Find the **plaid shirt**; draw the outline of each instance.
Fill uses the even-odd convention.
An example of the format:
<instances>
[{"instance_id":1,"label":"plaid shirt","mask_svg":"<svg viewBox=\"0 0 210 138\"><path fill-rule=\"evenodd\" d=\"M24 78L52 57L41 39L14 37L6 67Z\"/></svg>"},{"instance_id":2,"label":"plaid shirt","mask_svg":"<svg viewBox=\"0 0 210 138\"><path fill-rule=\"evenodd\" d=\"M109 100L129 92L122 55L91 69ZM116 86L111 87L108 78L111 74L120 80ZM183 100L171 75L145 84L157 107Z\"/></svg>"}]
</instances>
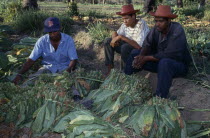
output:
<instances>
[{"instance_id":1,"label":"plaid shirt","mask_svg":"<svg viewBox=\"0 0 210 138\"><path fill-rule=\"evenodd\" d=\"M142 46L143 42L149 31L149 29L146 23L143 19L140 19L137 24L136 24L134 28L128 27L123 23L119 29L117 30L117 34L120 35L122 35L132 40L136 41L139 45L140 46Z\"/></svg>"}]
</instances>

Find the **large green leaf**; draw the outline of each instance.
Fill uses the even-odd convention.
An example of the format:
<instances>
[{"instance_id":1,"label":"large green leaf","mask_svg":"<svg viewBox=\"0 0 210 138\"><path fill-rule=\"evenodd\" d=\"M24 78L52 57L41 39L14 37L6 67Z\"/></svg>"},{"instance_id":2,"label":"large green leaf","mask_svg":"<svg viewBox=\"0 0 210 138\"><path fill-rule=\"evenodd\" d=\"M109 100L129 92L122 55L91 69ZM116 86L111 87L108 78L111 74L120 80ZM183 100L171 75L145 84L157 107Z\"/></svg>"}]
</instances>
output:
<instances>
[{"instance_id":1,"label":"large green leaf","mask_svg":"<svg viewBox=\"0 0 210 138\"><path fill-rule=\"evenodd\" d=\"M0 70L3 69L5 69L7 66L9 62L9 61L6 55L2 52L0 52Z\"/></svg>"}]
</instances>

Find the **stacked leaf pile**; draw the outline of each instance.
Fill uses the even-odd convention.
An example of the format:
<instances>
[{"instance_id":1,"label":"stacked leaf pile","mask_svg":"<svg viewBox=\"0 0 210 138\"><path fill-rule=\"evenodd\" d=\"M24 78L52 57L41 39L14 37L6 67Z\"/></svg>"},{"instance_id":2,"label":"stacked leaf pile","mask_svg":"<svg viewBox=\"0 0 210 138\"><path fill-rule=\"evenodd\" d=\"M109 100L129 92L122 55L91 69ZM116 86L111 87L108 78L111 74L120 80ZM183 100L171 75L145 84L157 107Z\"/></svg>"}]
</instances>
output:
<instances>
[{"instance_id":1,"label":"stacked leaf pile","mask_svg":"<svg viewBox=\"0 0 210 138\"><path fill-rule=\"evenodd\" d=\"M2 121L15 123L17 127L23 126L24 125L30 122L31 122L33 127L36 123L37 121L36 120L42 120L42 121L44 125L43 119L44 120L49 117L49 112L51 117L52 114L56 117L62 113L68 111L69 106L62 106L65 105L72 104L74 102L67 98L68 92L66 92L64 88L59 86L53 85L53 83L40 83L40 79L39 81L39 85L35 85L34 87L20 88L11 83L0 83L1 87L1 94L5 96L0 99L3 100L8 99L7 102L3 102L5 103L0 106L1 111L1 115ZM46 114L45 113L41 114L46 110L47 115L40 117L40 115ZM32 123L34 118L35 118L35 122L33 123ZM43 127L39 126L38 128L40 129ZM53 114L54 112L52 111L57 111ZM46 106L46 105L50 105L51 106ZM42 131L40 130L40 132L44 132ZM36 132L38 131L33 131Z\"/></svg>"},{"instance_id":2,"label":"stacked leaf pile","mask_svg":"<svg viewBox=\"0 0 210 138\"><path fill-rule=\"evenodd\" d=\"M75 111L71 112L61 119L58 123L54 128L53 130L56 132L65 134L67 138L73 138L78 137L82 138L87 137L104 137L121 138L126 137L122 129L118 126L114 126L107 122L95 116L89 111L80 109L80 110Z\"/></svg>"},{"instance_id":3,"label":"stacked leaf pile","mask_svg":"<svg viewBox=\"0 0 210 138\"><path fill-rule=\"evenodd\" d=\"M12 122L18 127L26 126L32 128L33 134L41 135L48 131L50 131L56 123L58 121L64 116L69 113L72 109L76 107L76 105L71 98L72 96L73 87L75 87L75 84L79 84L82 82L77 82L78 78L83 80L84 84L88 84L90 88L94 88L99 87L100 84L98 83L102 81L102 73L95 71L90 72L86 72L82 69L78 69L77 71L71 74L65 72L62 74L48 75L50 74L41 75L37 81L33 85L23 88L16 86L11 83L0 83L0 102L1 102L0 106L1 114L0 113L1 122L3 121L8 122ZM94 80L100 81L96 83L90 82ZM82 84L80 89L85 89ZM89 80L86 82L84 78ZM83 78L80 76L83 75Z\"/></svg>"},{"instance_id":4,"label":"stacked leaf pile","mask_svg":"<svg viewBox=\"0 0 210 138\"><path fill-rule=\"evenodd\" d=\"M94 101L93 109L92 110L97 114L107 121L111 121L111 118L115 115L122 109L127 106L136 104L140 104L144 103L147 99L149 99L151 95L151 91L149 85L149 83L147 79L134 76L129 76L119 72L120 71L113 70L112 71L108 77L103 83L100 87L99 89L90 92L90 93L87 98Z\"/></svg>"},{"instance_id":5,"label":"stacked leaf pile","mask_svg":"<svg viewBox=\"0 0 210 138\"><path fill-rule=\"evenodd\" d=\"M79 68L81 69L77 69L71 76L72 80L74 77L75 81L75 87L78 91L81 97L86 97L89 93L91 91L95 89L98 89L103 81L104 81L104 79L101 72L99 71L90 71L88 72L83 69Z\"/></svg>"},{"instance_id":6,"label":"stacked leaf pile","mask_svg":"<svg viewBox=\"0 0 210 138\"><path fill-rule=\"evenodd\" d=\"M156 97L154 97L145 104L139 107L135 113L125 122L129 126L134 129L134 130L137 134L145 137L149 137L154 138L152 137L163 138L185 138L187 133L186 134L186 129L185 125L184 120L182 120L180 113L177 108L177 104L174 102Z\"/></svg>"},{"instance_id":7,"label":"stacked leaf pile","mask_svg":"<svg viewBox=\"0 0 210 138\"><path fill-rule=\"evenodd\" d=\"M33 48L35 43L37 40L37 38L26 37L26 38L21 39L19 43L15 44L9 47L11 48L6 50L11 50L4 53L1 52L0 54L2 58L1 57L0 63L0 67L1 75L9 80L11 80L26 60L29 56ZM35 70L37 70L40 65L39 63L40 61L38 60L33 67L32 70L30 70L28 74L34 71Z\"/></svg>"}]
</instances>

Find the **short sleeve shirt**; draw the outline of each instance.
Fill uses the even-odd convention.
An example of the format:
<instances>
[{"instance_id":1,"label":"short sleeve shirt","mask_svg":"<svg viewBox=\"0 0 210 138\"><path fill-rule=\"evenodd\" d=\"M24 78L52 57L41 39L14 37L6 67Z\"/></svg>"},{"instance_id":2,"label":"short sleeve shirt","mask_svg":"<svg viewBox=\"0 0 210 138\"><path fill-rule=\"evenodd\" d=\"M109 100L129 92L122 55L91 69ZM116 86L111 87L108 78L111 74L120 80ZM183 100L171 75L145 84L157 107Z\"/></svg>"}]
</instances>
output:
<instances>
[{"instance_id":1,"label":"short sleeve shirt","mask_svg":"<svg viewBox=\"0 0 210 138\"><path fill-rule=\"evenodd\" d=\"M132 40L136 41L139 45L140 46L142 46L143 42L149 31L149 28L146 23L143 19L140 19L137 24L136 24L134 28L128 27L123 23L121 26L117 31L117 32L118 35L122 35Z\"/></svg>"},{"instance_id":2,"label":"short sleeve shirt","mask_svg":"<svg viewBox=\"0 0 210 138\"><path fill-rule=\"evenodd\" d=\"M61 40L59 45L56 51L55 50L53 46L52 46L49 38L49 34L47 34L38 39L38 40L35 45L33 50L29 57L31 59L34 61L41 57L43 58L42 63L44 67L48 69L53 73L60 72L68 68L69 65L71 60L73 60L78 59L78 58L74 42L72 38L68 35L63 33L61 33Z\"/></svg>"}]
</instances>

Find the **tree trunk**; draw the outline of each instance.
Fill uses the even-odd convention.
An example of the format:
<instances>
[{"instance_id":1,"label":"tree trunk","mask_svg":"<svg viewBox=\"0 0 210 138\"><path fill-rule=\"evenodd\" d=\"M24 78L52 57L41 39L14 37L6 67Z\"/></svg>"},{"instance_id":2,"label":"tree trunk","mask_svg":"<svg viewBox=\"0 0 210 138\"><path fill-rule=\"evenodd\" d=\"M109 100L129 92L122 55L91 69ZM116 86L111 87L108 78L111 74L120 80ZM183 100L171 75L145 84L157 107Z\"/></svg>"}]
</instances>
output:
<instances>
[{"instance_id":1,"label":"tree trunk","mask_svg":"<svg viewBox=\"0 0 210 138\"><path fill-rule=\"evenodd\" d=\"M37 0L23 0L22 3L22 7L23 9L27 9L27 10L32 8L33 9L38 9L38 7Z\"/></svg>"},{"instance_id":2,"label":"tree trunk","mask_svg":"<svg viewBox=\"0 0 210 138\"><path fill-rule=\"evenodd\" d=\"M200 2L198 8L199 9L200 9L204 8L206 1L207 0L200 0Z\"/></svg>"},{"instance_id":3,"label":"tree trunk","mask_svg":"<svg viewBox=\"0 0 210 138\"><path fill-rule=\"evenodd\" d=\"M150 11L154 11L156 8L156 0L145 0L144 6L143 10L144 8L144 12L149 13Z\"/></svg>"},{"instance_id":4,"label":"tree trunk","mask_svg":"<svg viewBox=\"0 0 210 138\"><path fill-rule=\"evenodd\" d=\"M132 2L132 0L125 0L124 3L124 4L128 5L126 4L131 4Z\"/></svg>"},{"instance_id":5,"label":"tree trunk","mask_svg":"<svg viewBox=\"0 0 210 138\"><path fill-rule=\"evenodd\" d=\"M106 0L103 0L103 4L105 4Z\"/></svg>"},{"instance_id":6,"label":"tree trunk","mask_svg":"<svg viewBox=\"0 0 210 138\"><path fill-rule=\"evenodd\" d=\"M183 0L177 0L177 6L178 8L182 8L183 6Z\"/></svg>"}]
</instances>

